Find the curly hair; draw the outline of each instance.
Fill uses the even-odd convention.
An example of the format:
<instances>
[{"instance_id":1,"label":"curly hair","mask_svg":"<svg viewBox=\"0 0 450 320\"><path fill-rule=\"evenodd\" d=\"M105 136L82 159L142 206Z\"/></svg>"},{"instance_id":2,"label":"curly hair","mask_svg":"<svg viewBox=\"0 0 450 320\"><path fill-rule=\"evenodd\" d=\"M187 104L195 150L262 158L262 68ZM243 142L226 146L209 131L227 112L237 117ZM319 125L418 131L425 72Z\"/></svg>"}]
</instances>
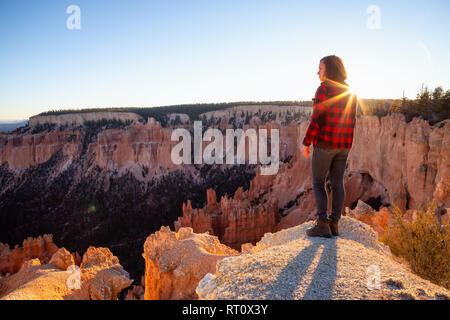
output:
<instances>
[{"instance_id":1,"label":"curly hair","mask_svg":"<svg viewBox=\"0 0 450 320\"><path fill-rule=\"evenodd\" d=\"M334 55L323 57L320 61L324 63L326 67L325 74L327 78L340 83L347 85L348 84L344 81L347 79L347 73L343 63L342 59Z\"/></svg>"}]
</instances>

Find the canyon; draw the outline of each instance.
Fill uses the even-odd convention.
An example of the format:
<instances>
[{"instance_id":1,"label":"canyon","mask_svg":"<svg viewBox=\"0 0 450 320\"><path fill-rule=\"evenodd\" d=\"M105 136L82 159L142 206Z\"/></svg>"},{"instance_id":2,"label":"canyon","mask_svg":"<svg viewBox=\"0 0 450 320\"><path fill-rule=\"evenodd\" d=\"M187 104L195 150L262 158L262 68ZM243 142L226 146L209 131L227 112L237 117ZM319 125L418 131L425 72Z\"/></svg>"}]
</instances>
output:
<instances>
[{"instance_id":1,"label":"canyon","mask_svg":"<svg viewBox=\"0 0 450 320\"><path fill-rule=\"evenodd\" d=\"M289 122L278 118L264 122L253 113L248 124L241 128L275 128L280 130L280 166L276 175L262 175L259 166L249 165L174 165L170 159L171 148L177 143L170 140L173 127L165 126L150 117L144 124L139 118L120 127L96 126L55 129L38 132L0 134L0 241L6 243L0 247L0 274L17 274L24 263L38 269L36 257L44 266L59 248L52 244L38 256L22 253L31 249L8 249L27 238L52 233L56 243L72 252L75 263L81 264L79 252L85 252L90 246L107 247L117 256L136 284L126 295L130 298L196 298L195 285L208 273L214 274L216 263L225 257L249 253L265 235L295 227L316 218L311 176L311 158L304 159L299 148L308 125L308 117ZM367 116L357 119L355 137L344 177L346 194L343 212L368 224L381 234L392 214L391 206L396 205L410 216L418 209L434 203L447 213L442 215L444 223L448 223L449 192L450 120L445 120L432 126L418 117L407 123L403 114L391 114L383 117ZM210 243L220 247L202 272L187 264L177 269L181 262L173 262L173 252L188 257L190 243ZM229 120L233 112L208 114L209 119L222 116L216 127L222 130L235 127ZM191 282L174 274L174 270L196 274ZM361 213L362 202L368 204L374 212ZM182 121L187 129L193 129L191 121L184 117ZM171 248L158 244L162 238L170 240ZM186 288L176 295L173 287ZM140 255L147 242L143 260ZM23 248L30 248L30 244L23 242ZM161 283L152 281L156 277Z\"/></svg>"}]
</instances>

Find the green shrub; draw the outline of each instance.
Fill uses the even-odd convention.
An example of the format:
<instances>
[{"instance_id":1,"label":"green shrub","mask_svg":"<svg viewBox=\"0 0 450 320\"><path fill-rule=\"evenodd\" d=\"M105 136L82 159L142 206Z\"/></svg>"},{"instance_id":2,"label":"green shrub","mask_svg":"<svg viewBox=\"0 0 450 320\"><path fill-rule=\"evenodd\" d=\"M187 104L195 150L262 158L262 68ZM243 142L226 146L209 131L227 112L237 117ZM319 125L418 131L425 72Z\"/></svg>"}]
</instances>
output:
<instances>
[{"instance_id":1,"label":"green shrub","mask_svg":"<svg viewBox=\"0 0 450 320\"><path fill-rule=\"evenodd\" d=\"M436 213L436 205L429 205L427 210L418 210L417 215L415 220L411 222L404 219L402 211L398 207L394 206L394 222L380 239L389 246L393 254L405 260L409 265L412 271L424 278L432 282L450 289L450 228L441 226Z\"/></svg>"}]
</instances>

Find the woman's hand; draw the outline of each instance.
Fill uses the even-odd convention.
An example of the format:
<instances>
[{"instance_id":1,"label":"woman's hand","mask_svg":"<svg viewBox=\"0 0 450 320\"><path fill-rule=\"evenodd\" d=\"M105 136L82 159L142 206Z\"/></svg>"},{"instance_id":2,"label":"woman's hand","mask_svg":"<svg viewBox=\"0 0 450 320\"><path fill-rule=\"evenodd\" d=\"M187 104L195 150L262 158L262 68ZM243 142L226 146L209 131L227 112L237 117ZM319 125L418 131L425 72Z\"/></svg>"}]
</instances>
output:
<instances>
[{"instance_id":1,"label":"woman's hand","mask_svg":"<svg viewBox=\"0 0 450 320\"><path fill-rule=\"evenodd\" d=\"M310 154L310 150L309 148L311 147L303 145L302 152L302 153L305 158L308 158Z\"/></svg>"}]
</instances>

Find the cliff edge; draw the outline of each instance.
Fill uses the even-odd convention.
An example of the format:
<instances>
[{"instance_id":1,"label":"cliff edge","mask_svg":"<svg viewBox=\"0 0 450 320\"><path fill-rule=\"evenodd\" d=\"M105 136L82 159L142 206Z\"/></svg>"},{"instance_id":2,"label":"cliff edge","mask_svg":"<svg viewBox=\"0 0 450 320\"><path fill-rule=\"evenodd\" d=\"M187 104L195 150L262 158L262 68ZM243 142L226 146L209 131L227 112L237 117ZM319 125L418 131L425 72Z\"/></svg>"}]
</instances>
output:
<instances>
[{"instance_id":1,"label":"cliff edge","mask_svg":"<svg viewBox=\"0 0 450 320\"><path fill-rule=\"evenodd\" d=\"M317 299L321 300L336 299L448 299L450 295L449 291L415 275L404 266L393 259L388 248L378 242L377 233L369 226L352 218L343 216L340 222L340 236L331 238L311 238L306 236L306 231L314 222L307 222L301 225L280 231L274 234L268 233L253 247L239 256L225 258L217 263L215 274L208 273L199 283L196 289L199 299L275 299L280 300Z\"/></svg>"}]
</instances>

